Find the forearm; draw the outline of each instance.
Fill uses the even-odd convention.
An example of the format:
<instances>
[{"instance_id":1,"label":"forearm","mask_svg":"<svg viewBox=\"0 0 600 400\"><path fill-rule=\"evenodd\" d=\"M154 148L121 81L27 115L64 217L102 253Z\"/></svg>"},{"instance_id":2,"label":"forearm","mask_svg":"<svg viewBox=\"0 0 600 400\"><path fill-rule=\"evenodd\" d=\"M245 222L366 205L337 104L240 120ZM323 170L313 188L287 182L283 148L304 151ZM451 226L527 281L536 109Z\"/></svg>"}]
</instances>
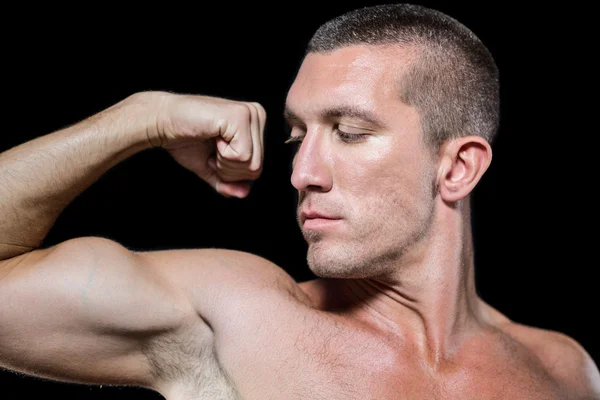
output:
<instances>
[{"instance_id":1,"label":"forearm","mask_svg":"<svg viewBox=\"0 0 600 400\"><path fill-rule=\"evenodd\" d=\"M152 129L152 109L159 94L144 94L132 96L113 106L91 117L72 126L38 138L11 149L0 154L0 260L21 254L38 247L62 211L69 203L113 166L138 152L151 147L148 137L148 129Z\"/></svg>"}]
</instances>

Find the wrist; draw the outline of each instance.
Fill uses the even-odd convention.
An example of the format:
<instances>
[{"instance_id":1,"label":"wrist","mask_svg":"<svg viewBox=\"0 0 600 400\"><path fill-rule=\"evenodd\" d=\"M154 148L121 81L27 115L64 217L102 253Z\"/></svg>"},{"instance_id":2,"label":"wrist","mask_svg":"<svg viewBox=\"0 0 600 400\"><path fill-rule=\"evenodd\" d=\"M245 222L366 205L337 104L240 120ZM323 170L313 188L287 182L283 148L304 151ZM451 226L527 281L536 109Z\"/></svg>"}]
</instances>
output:
<instances>
[{"instance_id":1,"label":"wrist","mask_svg":"<svg viewBox=\"0 0 600 400\"><path fill-rule=\"evenodd\" d=\"M124 100L127 110L125 113L127 119L126 126L132 122L131 118L133 114L134 134L137 142L145 148L163 147L165 140L162 134L160 117L161 111L165 106L168 100L172 96L169 92L153 91L137 92Z\"/></svg>"}]
</instances>

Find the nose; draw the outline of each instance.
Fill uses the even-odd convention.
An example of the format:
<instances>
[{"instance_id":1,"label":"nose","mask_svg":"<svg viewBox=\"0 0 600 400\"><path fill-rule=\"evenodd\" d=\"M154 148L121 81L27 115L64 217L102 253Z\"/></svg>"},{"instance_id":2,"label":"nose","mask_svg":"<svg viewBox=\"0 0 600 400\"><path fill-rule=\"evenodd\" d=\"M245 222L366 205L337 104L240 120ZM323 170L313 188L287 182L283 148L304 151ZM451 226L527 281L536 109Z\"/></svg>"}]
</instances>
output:
<instances>
[{"instance_id":1,"label":"nose","mask_svg":"<svg viewBox=\"0 0 600 400\"><path fill-rule=\"evenodd\" d=\"M308 131L299 147L293 161L293 170L291 178L292 185L299 191L313 191L326 192L330 190L332 186L331 165L331 158L324 132L312 131Z\"/></svg>"}]
</instances>

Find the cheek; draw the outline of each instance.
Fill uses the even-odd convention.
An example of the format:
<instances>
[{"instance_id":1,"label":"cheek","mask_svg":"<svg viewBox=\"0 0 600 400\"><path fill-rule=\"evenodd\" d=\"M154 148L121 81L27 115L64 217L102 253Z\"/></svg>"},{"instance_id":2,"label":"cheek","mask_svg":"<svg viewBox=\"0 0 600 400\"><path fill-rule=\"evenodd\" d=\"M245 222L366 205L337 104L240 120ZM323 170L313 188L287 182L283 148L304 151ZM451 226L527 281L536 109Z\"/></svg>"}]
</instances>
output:
<instances>
[{"instance_id":1,"label":"cheek","mask_svg":"<svg viewBox=\"0 0 600 400\"><path fill-rule=\"evenodd\" d=\"M414 208L429 202L431 195L431 174L427 173L428 161L422 158L418 152L406 152L401 155L391 151L372 151L363 153L354 157L344 157L336 160L335 171L339 171L334 180L344 206L348 210L355 210L361 213L367 212L380 214L396 210Z\"/></svg>"},{"instance_id":2,"label":"cheek","mask_svg":"<svg viewBox=\"0 0 600 400\"><path fill-rule=\"evenodd\" d=\"M379 186L378 182L389 179L390 165L392 165L393 156L388 146L384 143L376 143L376 145L370 146L356 146L355 148L340 154L342 156L333 158L333 171L336 171L336 180L340 183L339 188L342 190L349 190L361 192L366 190L368 191Z\"/></svg>"},{"instance_id":3,"label":"cheek","mask_svg":"<svg viewBox=\"0 0 600 400\"><path fill-rule=\"evenodd\" d=\"M360 159L348 157L338 161L335 170L339 172L334 179L334 186L337 186L336 196L344 210L345 215L354 223L369 231L368 226L374 225L381 226L382 215L388 214L396 201L398 178L395 171L391 172L382 156L364 157L364 153Z\"/></svg>"}]
</instances>

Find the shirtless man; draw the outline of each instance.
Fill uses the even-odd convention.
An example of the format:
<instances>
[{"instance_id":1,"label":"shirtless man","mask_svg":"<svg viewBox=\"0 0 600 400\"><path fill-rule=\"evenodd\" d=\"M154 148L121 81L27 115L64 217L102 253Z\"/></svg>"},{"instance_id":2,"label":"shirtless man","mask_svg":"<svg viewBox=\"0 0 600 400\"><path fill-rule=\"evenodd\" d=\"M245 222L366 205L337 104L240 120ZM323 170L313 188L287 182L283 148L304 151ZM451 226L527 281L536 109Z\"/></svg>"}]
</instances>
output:
<instances>
[{"instance_id":1,"label":"shirtless man","mask_svg":"<svg viewBox=\"0 0 600 400\"><path fill-rule=\"evenodd\" d=\"M0 366L33 375L71 382L144 386L160 393L168 400L215 399L329 399L429 399L600 399L600 374L590 355L576 342L565 335L516 324L485 303L475 293L469 196L491 162L491 143L498 124L498 78L493 58L471 32L447 16L423 8L399 5L359 10L324 25L316 34L286 100L286 114L297 149L291 181L299 193L298 221L308 245L308 265L320 279L297 283L281 268L258 256L237 251L210 249L134 252L111 240L97 237L77 237L46 249L38 246L66 205L115 164L151 146L160 146L224 196L246 197L249 183L261 174L266 113L259 104L202 96L154 92L137 93L87 120L8 150L0 155L0 344Z\"/></svg>"}]
</instances>

